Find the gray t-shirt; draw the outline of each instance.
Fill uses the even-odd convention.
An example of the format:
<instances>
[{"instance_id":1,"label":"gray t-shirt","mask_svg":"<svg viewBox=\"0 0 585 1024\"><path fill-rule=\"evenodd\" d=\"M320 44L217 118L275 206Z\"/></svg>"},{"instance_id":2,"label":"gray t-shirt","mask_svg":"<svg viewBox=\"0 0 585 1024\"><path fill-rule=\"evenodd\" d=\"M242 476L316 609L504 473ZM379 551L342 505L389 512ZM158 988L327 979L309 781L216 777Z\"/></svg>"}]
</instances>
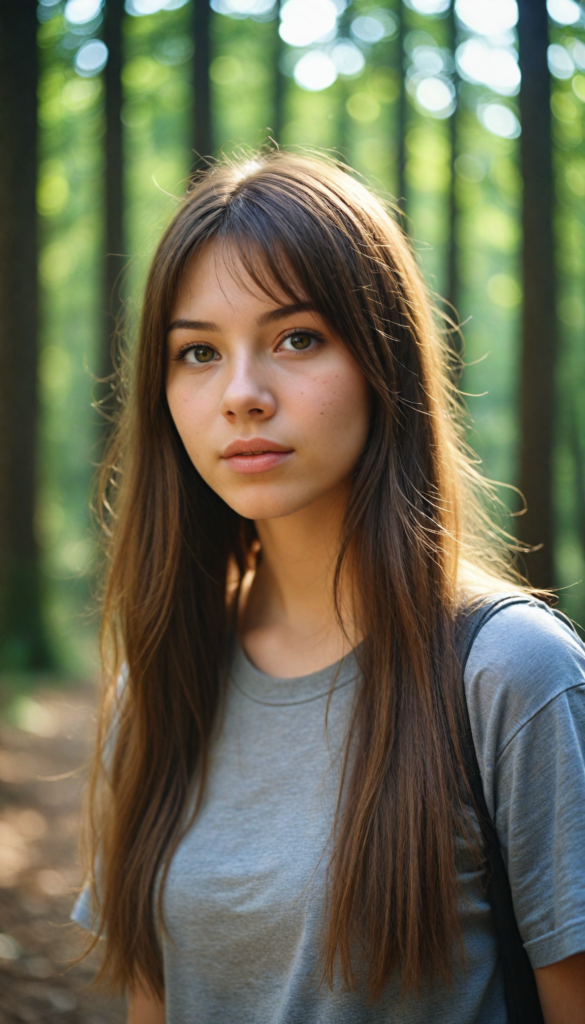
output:
<instances>
[{"instance_id":1,"label":"gray t-shirt","mask_svg":"<svg viewBox=\"0 0 585 1024\"><path fill-rule=\"evenodd\" d=\"M437 983L424 985L420 995L401 998L398 978L392 978L378 1004L370 1005L362 996L319 986L319 945L323 920L325 872L339 778L340 758L355 686L356 664L352 654L335 666L301 678L275 679L256 670L239 647L235 653L224 721L214 743L208 789L199 816L175 854L165 890L164 907L169 935L163 937L167 1024L421 1024L506 1024L507 1014L491 914L479 878L463 848L460 852L461 911L467 971L457 970L452 991ZM534 968L543 966L585 949L585 650L579 640L543 606L520 604L501 609L480 631L467 662L465 681L472 728L488 806L495 819L509 873L520 931ZM73 918L86 927L92 926L89 899L84 893L76 906ZM326 715L331 680L338 669L336 685Z\"/></svg>"}]
</instances>

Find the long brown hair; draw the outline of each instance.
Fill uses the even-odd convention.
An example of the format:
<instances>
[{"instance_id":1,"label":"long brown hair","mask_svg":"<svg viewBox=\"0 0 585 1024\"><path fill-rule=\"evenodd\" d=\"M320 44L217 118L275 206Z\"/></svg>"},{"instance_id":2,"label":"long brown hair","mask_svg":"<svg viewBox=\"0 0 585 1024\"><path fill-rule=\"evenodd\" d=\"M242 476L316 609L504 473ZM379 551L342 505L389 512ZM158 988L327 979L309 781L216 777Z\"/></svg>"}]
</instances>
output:
<instances>
[{"instance_id":1,"label":"long brown hair","mask_svg":"<svg viewBox=\"0 0 585 1024\"><path fill-rule=\"evenodd\" d=\"M510 588L510 575L500 541L484 510L481 481L461 439L445 346L408 244L386 207L347 171L326 160L273 153L238 163L221 163L195 181L157 249L148 278L132 378L102 471L99 510L109 539L103 609L103 647L106 685L90 793L90 861L96 864L96 927L105 933L103 975L116 989L142 982L161 995L163 978L159 933L165 872L182 833L194 783L200 800L205 787L211 735L226 681L225 651L231 623L228 591L251 564L255 532L205 484L188 458L170 416L165 394L165 346L173 302L188 259L210 240L238 258L253 280L269 294L278 289L296 301L309 299L344 342L369 383L373 409L368 443L355 469L336 580L350 546L365 638L360 650L361 681L349 739L329 869L322 963L324 980L333 985L339 967L345 987L361 985L376 999L392 971L399 968L404 989L417 989L423 975L448 978L459 933L455 839L463 830L470 839L458 736L458 669L453 642L456 611L464 592ZM116 682L124 662L128 679L121 691Z\"/></svg>"}]
</instances>

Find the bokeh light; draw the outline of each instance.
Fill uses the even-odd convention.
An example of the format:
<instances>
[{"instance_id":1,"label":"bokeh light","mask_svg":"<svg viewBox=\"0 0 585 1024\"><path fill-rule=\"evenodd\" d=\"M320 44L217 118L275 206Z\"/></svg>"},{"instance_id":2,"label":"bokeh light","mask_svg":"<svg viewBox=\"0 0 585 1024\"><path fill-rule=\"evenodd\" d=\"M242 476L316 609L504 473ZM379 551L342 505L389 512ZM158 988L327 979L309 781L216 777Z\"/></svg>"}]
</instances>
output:
<instances>
[{"instance_id":1,"label":"bokeh light","mask_svg":"<svg viewBox=\"0 0 585 1024\"><path fill-rule=\"evenodd\" d=\"M274 0L228 0L228 5L234 13L245 15L254 15L266 13L274 7Z\"/></svg>"},{"instance_id":2,"label":"bokeh light","mask_svg":"<svg viewBox=\"0 0 585 1024\"><path fill-rule=\"evenodd\" d=\"M244 18L264 15L273 9L275 0L211 0L211 7L218 13L235 18Z\"/></svg>"},{"instance_id":3,"label":"bokeh light","mask_svg":"<svg viewBox=\"0 0 585 1024\"><path fill-rule=\"evenodd\" d=\"M175 10L185 5L189 0L126 0L125 7L126 12L135 17L145 16L157 13L162 10Z\"/></svg>"},{"instance_id":4,"label":"bokeh light","mask_svg":"<svg viewBox=\"0 0 585 1024\"><path fill-rule=\"evenodd\" d=\"M438 48L423 45L414 47L411 55L413 63L416 69L426 75L436 75L440 73L444 70L444 60Z\"/></svg>"},{"instance_id":5,"label":"bokeh light","mask_svg":"<svg viewBox=\"0 0 585 1024\"><path fill-rule=\"evenodd\" d=\"M522 297L522 291L517 281L508 274L499 273L491 276L487 283L487 294L491 301L504 309L514 309L520 304Z\"/></svg>"},{"instance_id":6,"label":"bokeh light","mask_svg":"<svg viewBox=\"0 0 585 1024\"><path fill-rule=\"evenodd\" d=\"M556 44L551 44L548 48L547 54L548 60L548 66L551 74L560 79L566 79L571 78L575 70L575 64L570 54L564 46Z\"/></svg>"},{"instance_id":7,"label":"bokeh light","mask_svg":"<svg viewBox=\"0 0 585 1024\"><path fill-rule=\"evenodd\" d=\"M479 118L484 127L493 134L501 137L510 139L517 138L521 132L520 123L512 110L502 104L494 103L480 105L478 112Z\"/></svg>"},{"instance_id":8,"label":"bokeh light","mask_svg":"<svg viewBox=\"0 0 585 1024\"><path fill-rule=\"evenodd\" d=\"M547 0L547 8L550 18L560 25L572 25L577 23L580 19L582 15L582 11L578 3L573 0Z\"/></svg>"},{"instance_id":9,"label":"bokeh light","mask_svg":"<svg viewBox=\"0 0 585 1024\"><path fill-rule=\"evenodd\" d=\"M294 78L297 84L303 89L314 92L324 90L333 84L337 77L337 69L331 57L325 52L321 50L312 50L300 58L294 69Z\"/></svg>"},{"instance_id":10,"label":"bokeh light","mask_svg":"<svg viewBox=\"0 0 585 1024\"><path fill-rule=\"evenodd\" d=\"M340 41L331 49L331 58L339 74L349 77L358 75L362 72L365 66L365 58L361 50L350 41Z\"/></svg>"},{"instance_id":11,"label":"bokeh light","mask_svg":"<svg viewBox=\"0 0 585 1024\"><path fill-rule=\"evenodd\" d=\"M376 121L380 113L380 105L375 96L368 92L360 91L352 94L347 101L346 106L347 111L353 120L363 124L371 124Z\"/></svg>"},{"instance_id":12,"label":"bokeh light","mask_svg":"<svg viewBox=\"0 0 585 1024\"><path fill-rule=\"evenodd\" d=\"M436 15L445 12L450 7L450 0L406 0L408 6L419 13L425 15Z\"/></svg>"},{"instance_id":13,"label":"bokeh light","mask_svg":"<svg viewBox=\"0 0 585 1024\"><path fill-rule=\"evenodd\" d=\"M580 101L585 103L585 76L579 74L574 76L572 82L572 88L575 95Z\"/></svg>"},{"instance_id":14,"label":"bokeh light","mask_svg":"<svg viewBox=\"0 0 585 1024\"><path fill-rule=\"evenodd\" d=\"M518 9L516 0L489 0L489 2L480 2L480 0L456 0L455 7L457 17L466 27L477 34L489 36L497 36L515 26L518 20Z\"/></svg>"},{"instance_id":15,"label":"bokeh light","mask_svg":"<svg viewBox=\"0 0 585 1024\"><path fill-rule=\"evenodd\" d=\"M101 10L102 4L102 0L67 0L64 10L65 18L70 24L79 25L85 24L95 19Z\"/></svg>"},{"instance_id":16,"label":"bokeh light","mask_svg":"<svg viewBox=\"0 0 585 1024\"><path fill-rule=\"evenodd\" d=\"M434 117L443 118L450 116L455 108L455 91L452 83L443 78L434 76L422 79L417 85L415 95L420 106Z\"/></svg>"},{"instance_id":17,"label":"bokeh light","mask_svg":"<svg viewBox=\"0 0 585 1024\"><path fill-rule=\"evenodd\" d=\"M336 5L330 0L286 0L281 11L281 21L279 32L282 40L292 46L301 47L308 46L317 41L333 37L336 29L338 11Z\"/></svg>"},{"instance_id":18,"label":"bokeh light","mask_svg":"<svg viewBox=\"0 0 585 1024\"><path fill-rule=\"evenodd\" d=\"M164 8L164 0L128 0L126 7L127 12L135 16L144 16L157 13Z\"/></svg>"},{"instance_id":19,"label":"bokeh light","mask_svg":"<svg viewBox=\"0 0 585 1024\"><path fill-rule=\"evenodd\" d=\"M502 95L515 95L519 90L521 77L516 55L512 49L499 46L492 46L485 40L472 38L461 44L456 50L456 61L459 72L463 78L470 82L483 84Z\"/></svg>"},{"instance_id":20,"label":"bokeh light","mask_svg":"<svg viewBox=\"0 0 585 1024\"><path fill-rule=\"evenodd\" d=\"M585 70L585 44L580 40L573 39L568 43L573 60L576 66L581 70Z\"/></svg>"},{"instance_id":21,"label":"bokeh light","mask_svg":"<svg viewBox=\"0 0 585 1024\"><path fill-rule=\"evenodd\" d=\"M368 43L374 43L384 39L391 38L397 33L398 27L395 19L390 12L381 10L371 11L368 15L358 17L353 20L351 26L351 32L354 37L359 40Z\"/></svg>"},{"instance_id":22,"label":"bokeh light","mask_svg":"<svg viewBox=\"0 0 585 1024\"><path fill-rule=\"evenodd\" d=\"M106 65L108 58L108 49L104 42L100 40L89 40L79 50L75 58L75 69L77 73L83 77L91 77L100 73Z\"/></svg>"},{"instance_id":23,"label":"bokeh light","mask_svg":"<svg viewBox=\"0 0 585 1024\"><path fill-rule=\"evenodd\" d=\"M468 182L477 183L481 182L485 177L486 168L484 162L474 154L465 152L459 154L455 160L455 171L458 176Z\"/></svg>"},{"instance_id":24,"label":"bokeh light","mask_svg":"<svg viewBox=\"0 0 585 1024\"><path fill-rule=\"evenodd\" d=\"M42 23L51 20L54 16L60 12L60 0L39 0L37 11L38 20Z\"/></svg>"}]
</instances>

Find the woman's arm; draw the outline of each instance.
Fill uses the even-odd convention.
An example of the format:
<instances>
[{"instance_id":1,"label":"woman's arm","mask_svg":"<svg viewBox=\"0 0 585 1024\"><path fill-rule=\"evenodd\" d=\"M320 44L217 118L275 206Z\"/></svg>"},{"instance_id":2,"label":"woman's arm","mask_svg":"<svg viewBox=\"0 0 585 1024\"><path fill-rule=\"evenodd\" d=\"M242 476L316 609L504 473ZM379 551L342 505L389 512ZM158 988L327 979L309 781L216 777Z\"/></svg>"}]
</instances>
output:
<instances>
[{"instance_id":1,"label":"woman's arm","mask_svg":"<svg viewBox=\"0 0 585 1024\"><path fill-rule=\"evenodd\" d=\"M535 970L536 981L544 1018L546 1024L585 1024L585 952L581 952L556 963Z\"/></svg>"},{"instance_id":2,"label":"woman's arm","mask_svg":"<svg viewBox=\"0 0 585 1024\"><path fill-rule=\"evenodd\" d=\"M129 1010L127 1020L127 1024L165 1024L165 1009L164 1004L157 998L141 989L140 988L129 996Z\"/></svg>"}]
</instances>

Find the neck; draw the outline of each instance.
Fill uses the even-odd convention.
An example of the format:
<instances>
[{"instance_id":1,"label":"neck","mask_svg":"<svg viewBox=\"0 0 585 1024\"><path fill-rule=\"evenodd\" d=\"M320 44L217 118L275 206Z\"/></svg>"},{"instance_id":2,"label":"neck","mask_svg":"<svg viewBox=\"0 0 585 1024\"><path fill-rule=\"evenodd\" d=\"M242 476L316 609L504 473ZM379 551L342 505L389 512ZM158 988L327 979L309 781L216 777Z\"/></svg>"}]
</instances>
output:
<instances>
[{"instance_id":1,"label":"neck","mask_svg":"<svg viewBox=\"0 0 585 1024\"><path fill-rule=\"evenodd\" d=\"M256 526L262 549L261 560L245 599L240 631L242 643L254 664L267 673L282 677L306 674L333 663L357 643L350 602L351 578L347 569L342 575L339 597L345 628L340 627L335 611L334 596L334 580L348 490L346 486L289 516L256 522Z\"/></svg>"}]
</instances>

